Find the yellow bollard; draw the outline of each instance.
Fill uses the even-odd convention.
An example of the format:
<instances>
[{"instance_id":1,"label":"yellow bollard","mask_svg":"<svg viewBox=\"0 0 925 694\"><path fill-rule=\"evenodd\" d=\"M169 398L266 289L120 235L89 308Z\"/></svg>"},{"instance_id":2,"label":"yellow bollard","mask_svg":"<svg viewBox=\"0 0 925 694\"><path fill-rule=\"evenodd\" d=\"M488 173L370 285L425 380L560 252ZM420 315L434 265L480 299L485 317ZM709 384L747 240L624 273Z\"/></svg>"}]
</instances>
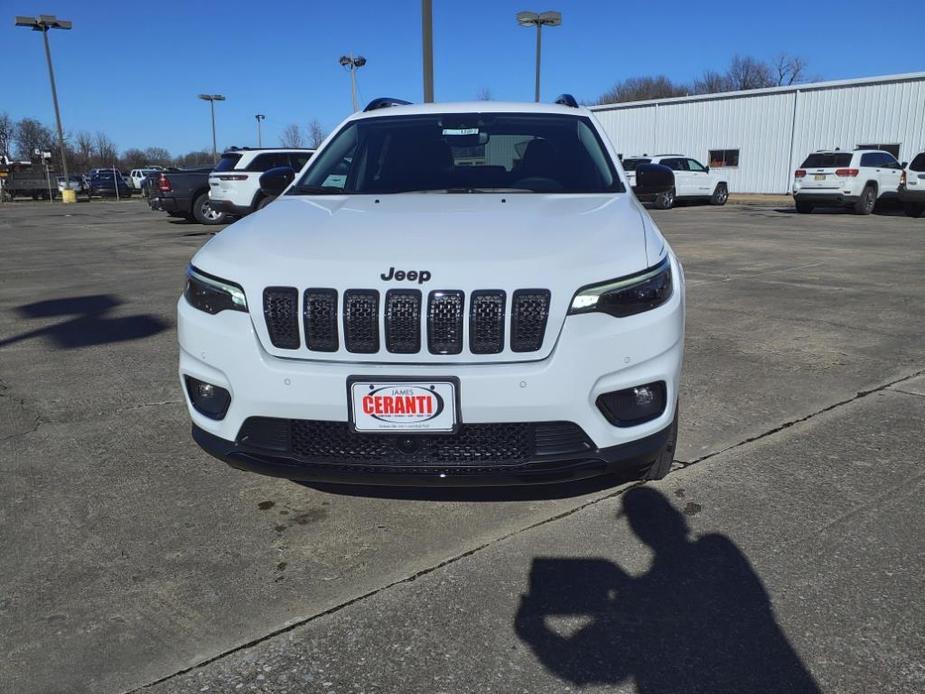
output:
<instances>
[{"instance_id":1,"label":"yellow bollard","mask_svg":"<svg viewBox=\"0 0 925 694\"><path fill-rule=\"evenodd\" d=\"M77 201L76 191L70 189L66 189L61 192L62 202L65 204L76 203Z\"/></svg>"}]
</instances>

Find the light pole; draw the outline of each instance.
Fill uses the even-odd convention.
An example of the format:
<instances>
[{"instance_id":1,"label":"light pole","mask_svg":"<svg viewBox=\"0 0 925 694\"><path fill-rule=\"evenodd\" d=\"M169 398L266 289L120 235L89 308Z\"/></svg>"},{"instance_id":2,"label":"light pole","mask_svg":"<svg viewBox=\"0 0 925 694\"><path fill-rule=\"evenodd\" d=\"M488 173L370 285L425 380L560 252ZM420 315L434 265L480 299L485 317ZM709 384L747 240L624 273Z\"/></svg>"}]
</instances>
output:
<instances>
[{"instance_id":1,"label":"light pole","mask_svg":"<svg viewBox=\"0 0 925 694\"><path fill-rule=\"evenodd\" d=\"M422 41L423 63L423 91L425 103L432 103L434 99L433 51L432 0L422 0Z\"/></svg>"},{"instance_id":2,"label":"light pole","mask_svg":"<svg viewBox=\"0 0 925 694\"><path fill-rule=\"evenodd\" d=\"M543 26L559 26L561 23L561 13L556 11L548 11L540 13L528 12L517 12L517 22L522 26L527 27L536 26L536 56L535 79L535 101L540 102L540 76L541 54L541 34Z\"/></svg>"},{"instance_id":3,"label":"light pole","mask_svg":"<svg viewBox=\"0 0 925 694\"><path fill-rule=\"evenodd\" d=\"M352 53L348 56L343 54L339 59L339 64L350 72L351 76L352 99L353 109L354 113L359 110L357 94L356 71L368 62L363 56L354 57Z\"/></svg>"},{"instance_id":4,"label":"light pole","mask_svg":"<svg viewBox=\"0 0 925 694\"><path fill-rule=\"evenodd\" d=\"M209 102L211 110L212 138L213 142L212 144L213 164L217 163L217 150L216 133L215 120L214 101L224 101L226 100L224 96L219 94L199 94L198 98Z\"/></svg>"},{"instance_id":5,"label":"light pole","mask_svg":"<svg viewBox=\"0 0 925 694\"><path fill-rule=\"evenodd\" d=\"M71 30L72 22L68 20L59 20L53 15L41 15L37 17L29 17L17 16L15 20L16 26L28 27L35 31L43 32L44 45L48 67L57 127L58 141L66 190L70 189L70 182L67 165L65 144L59 106L56 91L56 85L48 37L48 29L55 29Z\"/></svg>"},{"instance_id":6,"label":"light pole","mask_svg":"<svg viewBox=\"0 0 925 694\"><path fill-rule=\"evenodd\" d=\"M266 116L263 114L256 114L255 116L257 123L258 144L258 148L262 147L261 121L265 120Z\"/></svg>"}]
</instances>

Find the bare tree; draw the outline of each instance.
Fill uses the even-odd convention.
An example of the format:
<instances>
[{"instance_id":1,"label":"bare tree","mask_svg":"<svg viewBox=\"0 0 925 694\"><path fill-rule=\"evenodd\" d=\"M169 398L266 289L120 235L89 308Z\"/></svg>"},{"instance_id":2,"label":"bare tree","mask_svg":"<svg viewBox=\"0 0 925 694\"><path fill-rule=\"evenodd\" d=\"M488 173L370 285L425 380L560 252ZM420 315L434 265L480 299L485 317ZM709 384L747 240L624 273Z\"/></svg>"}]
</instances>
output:
<instances>
[{"instance_id":1,"label":"bare tree","mask_svg":"<svg viewBox=\"0 0 925 694\"><path fill-rule=\"evenodd\" d=\"M690 93L690 88L682 84L675 84L667 76L661 75L653 77L635 77L626 79L616 84L598 99L598 104L616 103L683 96Z\"/></svg>"},{"instance_id":2,"label":"bare tree","mask_svg":"<svg viewBox=\"0 0 925 694\"><path fill-rule=\"evenodd\" d=\"M326 134L320 123L317 119L313 119L309 124L307 130L308 139L310 148L317 148L322 143L326 136Z\"/></svg>"},{"instance_id":3,"label":"bare tree","mask_svg":"<svg viewBox=\"0 0 925 694\"><path fill-rule=\"evenodd\" d=\"M710 94L723 92L731 90L729 79L727 75L711 70L709 70L703 73L702 77L694 82L693 91L697 94Z\"/></svg>"},{"instance_id":4,"label":"bare tree","mask_svg":"<svg viewBox=\"0 0 925 694\"><path fill-rule=\"evenodd\" d=\"M774 59L773 68L776 77L776 81L779 86L791 85L805 81L805 74L808 63L805 59L799 56L795 56L785 53L781 53Z\"/></svg>"},{"instance_id":5,"label":"bare tree","mask_svg":"<svg viewBox=\"0 0 925 694\"><path fill-rule=\"evenodd\" d=\"M295 148L304 147L304 141L301 129L297 124L292 123L284 129L280 137L281 146L286 147Z\"/></svg>"},{"instance_id":6,"label":"bare tree","mask_svg":"<svg viewBox=\"0 0 925 694\"><path fill-rule=\"evenodd\" d=\"M734 91L756 89L776 86L776 81L771 67L767 64L752 57L735 55L726 74L729 81L729 88Z\"/></svg>"},{"instance_id":7,"label":"bare tree","mask_svg":"<svg viewBox=\"0 0 925 694\"><path fill-rule=\"evenodd\" d=\"M54 135L51 130L35 119L23 118L15 125L15 140L18 157L24 160L32 160L35 150L54 152L56 148Z\"/></svg>"},{"instance_id":8,"label":"bare tree","mask_svg":"<svg viewBox=\"0 0 925 694\"><path fill-rule=\"evenodd\" d=\"M211 152L207 151L195 151L182 155L178 156L175 161L176 166L182 168L201 168L210 167L214 164Z\"/></svg>"},{"instance_id":9,"label":"bare tree","mask_svg":"<svg viewBox=\"0 0 925 694\"><path fill-rule=\"evenodd\" d=\"M136 148L130 148L124 151L120 160L120 164L123 169L128 170L144 167L147 163L147 155L143 150Z\"/></svg>"},{"instance_id":10,"label":"bare tree","mask_svg":"<svg viewBox=\"0 0 925 694\"><path fill-rule=\"evenodd\" d=\"M146 164L151 165L168 166L173 162L170 153L165 148L159 147L149 147L144 150L146 160Z\"/></svg>"},{"instance_id":11,"label":"bare tree","mask_svg":"<svg viewBox=\"0 0 925 694\"><path fill-rule=\"evenodd\" d=\"M90 169L92 165L94 152L94 140L92 134L86 131L79 131L74 137L74 146L70 157L71 166L78 172L84 172Z\"/></svg>"},{"instance_id":12,"label":"bare tree","mask_svg":"<svg viewBox=\"0 0 925 694\"><path fill-rule=\"evenodd\" d=\"M118 150L115 144L108 137L105 133L99 131L94 136L93 161L97 168L102 168L109 167L115 164L118 158Z\"/></svg>"},{"instance_id":13,"label":"bare tree","mask_svg":"<svg viewBox=\"0 0 925 694\"><path fill-rule=\"evenodd\" d=\"M475 96L476 100L483 101L492 101L493 99L490 89L486 87L482 87L477 91Z\"/></svg>"},{"instance_id":14,"label":"bare tree","mask_svg":"<svg viewBox=\"0 0 925 694\"><path fill-rule=\"evenodd\" d=\"M4 155L9 156L12 150L15 131L15 124L7 113L4 112L0 114L0 155Z\"/></svg>"}]
</instances>

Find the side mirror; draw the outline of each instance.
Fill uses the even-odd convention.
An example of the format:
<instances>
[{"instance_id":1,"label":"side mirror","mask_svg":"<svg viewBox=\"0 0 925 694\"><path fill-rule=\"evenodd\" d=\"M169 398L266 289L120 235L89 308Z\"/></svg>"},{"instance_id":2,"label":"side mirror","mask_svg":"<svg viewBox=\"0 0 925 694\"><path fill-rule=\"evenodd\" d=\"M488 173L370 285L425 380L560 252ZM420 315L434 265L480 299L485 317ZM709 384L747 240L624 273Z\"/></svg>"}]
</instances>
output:
<instances>
[{"instance_id":1,"label":"side mirror","mask_svg":"<svg viewBox=\"0 0 925 694\"><path fill-rule=\"evenodd\" d=\"M634 193L638 196L645 195L655 195L667 192L674 188L675 184L673 171L667 167L655 164L640 164L635 168L636 178L636 184L633 189Z\"/></svg>"},{"instance_id":2,"label":"side mirror","mask_svg":"<svg viewBox=\"0 0 925 694\"><path fill-rule=\"evenodd\" d=\"M268 170L260 176L259 181L260 190L264 195L273 196L279 196L289 185L294 180L295 172L290 166L282 166L274 168Z\"/></svg>"},{"instance_id":3,"label":"side mirror","mask_svg":"<svg viewBox=\"0 0 925 694\"><path fill-rule=\"evenodd\" d=\"M908 165L908 162L903 162L900 164L900 168L902 169L906 169Z\"/></svg>"},{"instance_id":4,"label":"side mirror","mask_svg":"<svg viewBox=\"0 0 925 694\"><path fill-rule=\"evenodd\" d=\"M709 166L705 166L705 170L708 174L710 172L710 168Z\"/></svg>"}]
</instances>

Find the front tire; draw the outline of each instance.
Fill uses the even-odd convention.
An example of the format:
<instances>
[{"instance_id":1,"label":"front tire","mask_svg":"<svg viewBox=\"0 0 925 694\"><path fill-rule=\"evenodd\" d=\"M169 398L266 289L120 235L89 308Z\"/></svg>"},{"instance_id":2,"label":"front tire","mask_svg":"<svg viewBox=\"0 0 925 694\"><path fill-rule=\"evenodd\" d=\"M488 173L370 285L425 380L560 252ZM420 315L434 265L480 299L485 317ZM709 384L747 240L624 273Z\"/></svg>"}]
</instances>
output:
<instances>
[{"instance_id":1,"label":"front tire","mask_svg":"<svg viewBox=\"0 0 925 694\"><path fill-rule=\"evenodd\" d=\"M868 184L864 189L860 197L853 207L853 213L860 215L869 215L873 212L876 205L877 199L876 191L873 185Z\"/></svg>"},{"instance_id":2,"label":"front tire","mask_svg":"<svg viewBox=\"0 0 925 694\"><path fill-rule=\"evenodd\" d=\"M193 216L198 223L206 225L215 225L224 223L226 219L226 214L212 209L209 200L208 193L202 193L195 199L192 210Z\"/></svg>"},{"instance_id":3,"label":"front tire","mask_svg":"<svg viewBox=\"0 0 925 694\"><path fill-rule=\"evenodd\" d=\"M904 206L904 211L906 215L913 218L917 218L922 216L925 211L925 204L905 203Z\"/></svg>"},{"instance_id":4,"label":"front tire","mask_svg":"<svg viewBox=\"0 0 925 694\"><path fill-rule=\"evenodd\" d=\"M649 481L660 480L667 476L671 469L674 460L678 431L679 408L676 403L674 419L671 426L666 444L659 452L656 458L653 462L642 474L639 478L645 481Z\"/></svg>"},{"instance_id":5,"label":"front tire","mask_svg":"<svg viewBox=\"0 0 925 694\"><path fill-rule=\"evenodd\" d=\"M721 206L725 205L728 200L728 188L726 183L718 183L710 200L711 205Z\"/></svg>"},{"instance_id":6,"label":"front tire","mask_svg":"<svg viewBox=\"0 0 925 694\"><path fill-rule=\"evenodd\" d=\"M675 191L673 187L671 190L658 194L655 199L654 206L657 209L665 210L670 209L675 205Z\"/></svg>"}]
</instances>

